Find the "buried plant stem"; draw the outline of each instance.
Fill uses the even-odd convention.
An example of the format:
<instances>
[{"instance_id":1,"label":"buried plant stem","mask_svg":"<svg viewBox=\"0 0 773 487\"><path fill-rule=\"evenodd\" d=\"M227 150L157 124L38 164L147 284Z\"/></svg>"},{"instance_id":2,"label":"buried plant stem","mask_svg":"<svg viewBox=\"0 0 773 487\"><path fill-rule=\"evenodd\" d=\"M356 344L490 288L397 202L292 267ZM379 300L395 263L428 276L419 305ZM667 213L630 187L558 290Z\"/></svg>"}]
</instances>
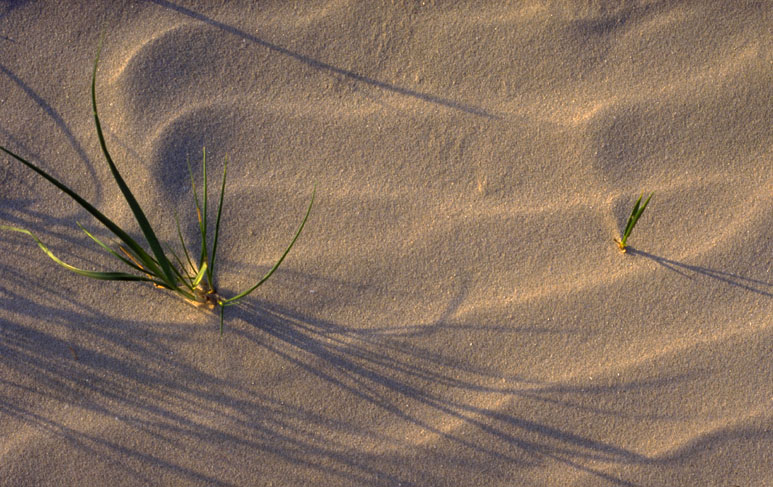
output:
<instances>
[{"instance_id":1,"label":"buried plant stem","mask_svg":"<svg viewBox=\"0 0 773 487\"><path fill-rule=\"evenodd\" d=\"M292 240L276 263L255 285L233 297L228 298L218 295L215 288L215 263L227 174L227 157L224 166L213 240L210 252L207 228L208 194L206 160L206 150L203 151L202 173L203 179L203 196L200 202L192 171L188 165L198 222L201 244L198 264L193 261L183 238L178 217L175 212L175 219L178 236L187 264L186 266L174 251L166 248L175 261L170 260L138 202L121 175L108 150L97 110L96 95L96 75L102 43L100 42L92 74L91 97L95 126L101 149L112 175L126 200L149 248L149 252L123 229L74 191L44 170L1 145L0 150L33 170L75 201L120 240L118 248L124 256L100 240L78 223L86 235L104 250L137 273L90 271L73 266L59 259L38 237L28 230L19 227L0 225L0 229L23 233L33 238L46 255L63 267L78 274L95 279L125 281L147 281L159 288L168 289L193 305L211 310L220 306L220 334L223 332L223 307L236 304L268 280L284 260L302 232L313 206L316 192L315 186L305 215Z\"/></svg>"}]
</instances>

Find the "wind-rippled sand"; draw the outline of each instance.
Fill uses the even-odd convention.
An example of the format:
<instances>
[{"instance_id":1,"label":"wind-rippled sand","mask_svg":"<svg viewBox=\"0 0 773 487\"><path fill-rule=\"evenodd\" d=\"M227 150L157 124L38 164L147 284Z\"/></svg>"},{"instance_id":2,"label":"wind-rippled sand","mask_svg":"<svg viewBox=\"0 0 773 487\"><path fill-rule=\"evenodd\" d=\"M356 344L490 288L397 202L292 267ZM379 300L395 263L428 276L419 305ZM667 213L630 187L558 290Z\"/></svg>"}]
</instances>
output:
<instances>
[{"instance_id":1,"label":"wind-rippled sand","mask_svg":"<svg viewBox=\"0 0 773 487\"><path fill-rule=\"evenodd\" d=\"M219 290L229 297L250 286L271 267L293 235L316 185L317 199L306 229L278 273L241 306L227 309L223 337L217 319L147 285L90 281L56 266L24 234L0 233L0 485L656 486L773 486L773 7L763 2L609 2L605 8L578 2L317 2L226 3L223 7L155 0L89 6L56 2L0 2L0 143L46 168L135 234L140 235L99 151L89 100L90 75L102 27L106 34L97 80L97 97L109 148L164 242L176 245L175 210L190 241L197 237L186 160L198 169L204 145L215 187L227 155L229 175L219 250ZM76 227L78 221L110 239L86 213L38 176L5 155L0 160L0 224L29 227L65 260L97 270L113 265ZM623 255L614 244L638 195L655 192Z\"/></svg>"}]
</instances>

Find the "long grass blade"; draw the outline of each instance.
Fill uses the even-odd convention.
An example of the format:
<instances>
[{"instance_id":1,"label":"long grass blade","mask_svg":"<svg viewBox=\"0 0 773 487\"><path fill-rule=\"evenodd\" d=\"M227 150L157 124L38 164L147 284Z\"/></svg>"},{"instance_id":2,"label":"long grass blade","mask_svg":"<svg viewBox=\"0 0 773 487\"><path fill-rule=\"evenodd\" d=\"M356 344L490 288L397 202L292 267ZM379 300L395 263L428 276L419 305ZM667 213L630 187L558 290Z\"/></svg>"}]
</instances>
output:
<instances>
[{"instance_id":1,"label":"long grass blade","mask_svg":"<svg viewBox=\"0 0 773 487\"><path fill-rule=\"evenodd\" d=\"M210 264L207 277L210 288L215 290L213 280L215 263L218 241L221 218L226 182L228 157L226 156L224 163L223 175L222 180L219 199L213 243L210 258Z\"/></svg>"},{"instance_id":2,"label":"long grass blade","mask_svg":"<svg viewBox=\"0 0 773 487\"><path fill-rule=\"evenodd\" d=\"M172 266L173 270L175 270L175 273L181 280L192 279L193 276L188 274L184 274L186 267L178 255L171 247L165 246L167 251L172 257L175 265Z\"/></svg>"},{"instance_id":3,"label":"long grass blade","mask_svg":"<svg viewBox=\"0 0 773 487\"><path fill-rule=\"evenodd\" d=\"M201 243L201 247L199 261L196 268L200 268L206 257L206 228L203 224L202 209L198 194L192 169L189 161L186 156L186 163L190 177L196 212L199 229ZM206 153L204 148L204 164L206 161Z\"/></svg>"},{"instance_id":4,"label":"long grass blade","mask_svg":"<svg viewBox=\"0 0 773 487\"><path fill-rule=\"evenodd\" d=\"M305 215L301 223L292 240L280 258L264 277L256 284L247 290L231 298L222 300L219 305L223 306L235 304L239 300L247 296L265 282L277 269L281 264L295 243L302 231L307 221L315 199L316 188L315 186L311 200Z\"/></svg>"},{"instance_id":5,"label":"long grass blade","mask_svg":"<svg viewBox=\"0 0 773 487\"><path fill-rule=\"evenodd\" d=\"M643 205L639 208L637 213L636 220L642 215L654 193L653 191L648 197L645 201Z\"/></svg>"},{"instance_id":6,"label":"long grass blade","mask_svg":"<svg viewBox=\"0 0 773 487\"><path fill-rule=\"evenodd\" d=\"M640 206L640 204L643 194L640 197L635 206L629 219L624 238L627 238L630 234L643 213L651 198L654 193L651 193L643 205Z\"/></svg>"},{"instance_id":7,"label":"long grass blade","mask_svg":"<svg viewBox=\"0 0 773 487\"><path fill-rule=\"evenodd\" d=\"M122 229L74 191L51 175L44 170L4 147L0 146L1 150L39 174L71 198L86 210L128 246L137 255L142 257L142 261L148 263L148 268L159 274L160 270L155 264L152 259L138 243Z\"/></svg>"},{"instance_id":8,"label":"long grass blade","mask_svg":"<svg viewBox=\"0 0 773 487\"><path fill-rule=\"evenodd\" d=\"M84 276L96 279L103 280L134 281L141 281L158 282L151 277L146 277L120 272L102 272L85 270L71 265L63 261L50 251L46 245L33 233L23 228L0 225L0 229L13 231L23 233L33 238L46 255L47 255L55 262L61 266L71 271Z\"/></svg>"},{"instance_id":9,"label":"long grass blade","mask_svg":"<svg viewBox=\"0 0 773 487\"><path fill-rule=\"evenodd\" d=\"M102 46L101 41L95 61L92 76L91 90L92 106L96 129L101 148L113 176L129 206L137 222L161 269L160 276L172 287L176 287L176 278L172 270L171 265L164 253L162 247L142 209L120 174L107 148L98 114L96 98L96 74ZM143 258L143 263L151 267L151 261ZM142 257L145 252L139 253L132 245L132 250Z\"/></svg>"},{"instance_id":10,"label":"long grass blade","mask_svg":"<svg viewBox=\"0 0 773 487\"><path fill-rule=\"evenodd\" d=\"M183 237L178 216L175 210L174 215L177 229L178 237L188 264L188 268L195 272L196 268L192 261ZM180 263L181 269L186 267Z\"/></svg>"},{"instance_id":11,"label":"long grass blade","mask_svg":"<svg viewBox=\"0 0 773 487\"><path fill-rule=\"evenodd\" d=\"M194 290L194 286L191 286L190 281L192 281L195 275L183 275L185 268L182 262L179 257L173 249L167 247L166 251L168 251L178 265L179 266L172 265L172 269L175 274L178 278L180 283L190 290L192 293Z\"/></svg>"},{"instance_id":12,"label":"long grass blade","mask_svg":"<svg viewBox=\"0 0 773 487\"><path fill-rule=\"evenodd\" d=\"M635 224L635 216L638 212L640 203L643 196L643 193L638 200L637 200L627 221L625 229L623 233L623 237L622 241L625 242L627 238L630 234Z\"/></svg>"},{"instance_id":13,"label":"long grass blade","mask_svg":"<svg viewBox=\"0 0 773 487\"><path fill-rule=\"evenodd\" d=\"M628 219L624 233L624 240L630 235L635 224L635 216L638 210L639 205L641 197L636 203Z\"/></svg>"},{"instance_id":14,"label":"long grass blade","mask_svg":"<svg viewBox=\"0 0 773 487\"><path fill-rule=\"evenodd\" d=\"M78 222L76 222L83 232L107 252L127 265L133 269L148 275L148 270L143 268L139 266L134 262L122 256L115 251L110 247L88 231Z\"/></svg>"},{"instance_id":15,"label":"long grass blade","mask_svg":"<svg viewBox=\"0 0 773 487\"><path fill-rule=\"evenodd\" d=\"M202 161L202 175L203 197L202 211L199 217L199 221L201 232L201 251L200 262L203 264L208 262L207 250L207 227L208 205L208 189L207 172L206 149L204 146L203 150Z\"/></svg>"},{"instance_id":16,"label":"long grass blade","mask_svg":"<svg viewBox=\"0 0 773 487\"><path fill-rule=\"evenodd\" d=\"M619 241L616 240L621 251L626 253L627 240L636 224L646 208L654 193L651 193L642 205L641 201L644 195L643 192L636 202L627 221L622 237Z\"/></svg>"}]
</instances>

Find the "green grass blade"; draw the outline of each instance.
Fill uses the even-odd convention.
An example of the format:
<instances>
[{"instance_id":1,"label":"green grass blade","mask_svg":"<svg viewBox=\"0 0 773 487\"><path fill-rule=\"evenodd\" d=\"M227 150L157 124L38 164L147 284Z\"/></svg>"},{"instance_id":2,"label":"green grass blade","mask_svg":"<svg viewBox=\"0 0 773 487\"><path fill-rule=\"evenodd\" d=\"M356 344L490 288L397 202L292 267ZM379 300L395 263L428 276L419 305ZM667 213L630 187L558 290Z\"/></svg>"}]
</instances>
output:
<instances>
[{"instance_id":1,"label":"green grass blade","mask_svg":"<svg viewBox=\"0 0 773 487\"><path fill-rule=\"evenodd\" d=\"M206 273L207 265L205 261L203 264L202 262L202 267L191 283L194 288L199 285L199 284Z\"/></svg>"},{"instance_id":2,"label":"green grass blade","mask_svg":"<svg viewBox=\"0 0 773 487\"><path fill-rule=\"evenodd\" d=\"M248 295L270 278L286 257L301 233L307 221L315 199L316 186L306 213L294 237L280 258L270 270L257 284L245 291L231 298L222 300L220 306L231 305Z\"/></svg>"},{"instance_id":3,"label":"green grass blade","mask_svg":"<svg viewBox=\"0 0 773 487\"><path fill-rule=\"evenodd\" d=\"M148 270L140 267L130 260L122 256L116 252L106 244L99 239L93 235L87 230L78 222L76 222L83 232L107 252L135 270L147 274Z\"/></svg>"},{"instance_id":4,"label":"green grass blade","mask_svg":"<svg viewBox=\"0 0 773 487\"><path fill-rule=\"evenodd\" d=\"M85 270L71 265L63 261L50 251L36 235L26 229L10 226L0 225L0 229L18 232L26 234L33 238L46 255L47 255L55 262L61 266L71 271L84 276L96 279L103 280L134 281L147 281L157 283L161 286L163 283L159 282L152 278L143 276L139 276L121 272L102 272Z\"/></svg>"},{"instance_id":5,"label":"green grass blade","mask_svg":"<svg viewBox=\"0 0 773 487\"><path fill-rule=\"evenodd\" d=\"M186 279L190 280L194 276L187 274L183 274L186 268L185 265L175 251L171 247L166 246L166 250L172 257L174 261L172 268L175 273L181 280L185 281Z\"/></svg>"},{"instance_id":6,"label":"green grass blade","mask_svg":"<svg viewBox=\"0 0 773 487\"><path fill-rule=\"evenodd\" d=\"M151 282L162 286L169 289L176 290L168 286L168 283L163 283L159 276L153 274L147 269L141 267L131 260L125 258L116 252L103 242L89 232L79 223L77 223L84 233L97 243L105 250L129 266L151 278ZM184 275L183 277L174 265L172 269L178 277L181 282L193 293L193 287L189 285ZM170 253L179 261L179 259L175 253L169 248ZM183 296L193 296L193 294L184 293ZM194 277L190 276L187 280L191 280ZM180 268L184 268L181 262L180 263ZM122 249L126 252L129 252L124 248Z\"/></svg>"},{"instance_id":7,"label":"green grass blade","mask_svg":"<svg viewBox=\"0 0 773 487\"><path fill-rule=\"evenodd\" d=\"M120 174L107 148L98 114L96 98L96 74L102 46L101 41L95 61L92 76L91 90L92 106L96 129L101 148L113 176L129 206L137 222L161 269L160 274L169 285L176 288L176 278L159 242L142 209ZM143 257L142 262L150 267L152 263ZM146 252L139 253L137 249L131 248L140 256Z\"/></svg>"},{"instance_id":8,"label":"green grass blade","mask_svg":"<svg viewBox=\"0 0 773 487\"><path fill-rule=\"evenodd\" d=\"M200 260L202 264L208 262L207 251L207 226L208 204L208 188L207 173L206 150L204 146L203 150L202 161L202 178L203 194L202 201L203 201L201 214L199 224L200 222L201 234L201 253Z\"/></svg>"},{"instance_id":9,"label":"green grass blade","mask_svg":"<svg viewBox=\"0 0 773 487\"><path fill-rule=\"evenodd\" d=\"M198 194L192 169L189 161L186 156L186 163L190 177L198 223L201 242L200 256L197 268L200 268L202 263L206 260L206 227L202 225L202 210ZM204 164L206 160L206 154L204 148Z\"/></svg>"},{"instance_id":10,"label":"green grass blade","mask_svg":"<svg viewBox=\"0 0 773 487\"><path fill-rule=\"evenodd\" d=\"M623 235L622 242L624 243L635 225L636 216L639 210L639 206L643 195L643 193L636 202L628 219L626 225Z\"/></svg>"},{"instance_id":11,"label":"green grass blade","mask_svg":"<svg viewBox=\"0 0 773 487\"><path fill-rule=\"evenodd\" d=\"M181 231L181 227L179 221L176 211L175 210L174 215L176 223L177 231L180 242L189 267L194 272L196 268L191 259ZM182 270L185 267L180 263Z\"/></svg>"},{"instance_id":12,"label":"green grass blade","mask_svg":"<svg viewBox=\"0 0 773 487\"><path fill-rule=\"evenodd\" d=\"M172 249L167 247L166 251L170 253L175 260L179 266L172 265L172 269L175 274L179 279L178 283L181 283L193 293L194 287L190 283L194 277L193 275L183 275L184 269L185 269L180 259L177 255Z\"/></svg>"},{"instance_id":13,"label":"green grass blade","mask_svg":"<svg viewBox=\"0 0 773 487\"><path fill-rule=\"evenodd\" d=\"M6 148L1 146L0 149L4 152L36 172L71 198L92 215L130 248L137 255L142 257L142 262L146 263L150 262L148 268L154 271L154 273L160 274L160 270L152 261L152 259L138 243L122 229L74 191L64 184L42 169Z\"/></svg>"},{"instance_id":14,"label":"green grass blade","mask_svg":"<svg viewBox=\"0 0 773 487\"><path fill-rule=\"evenodd\" d=\"M632 217L638 213L640 204L643 197L643 192L637 200L632 210L631 217Z\"/></svg>"},{"instance_id":15,"label":"green grass blade","mask_svg":"<svg viewBox=\"0 0 773 487\"><path fill-rule=\"evenodd\" d=\"M654 191L653 193L651 193L645 201L644 203L639 210L638 213L639 217L643 213L653 195L654 195ZM637 215L637 218L638 220L638 216Z\"/></svg>"},{"instance_id":16,"label":"green grass blade","mask_svg":"<svg viewBox=\"0 0 773 487\"><path fill-rule=\"evenodd\" d=\"M643 197L643 193L636 202L629 217L621 239L618 243L618 245L622 251L626 250L627 240L636 224L646 208L654 193L653 191L648 197L642 205L641 201Z\"/></svg>"},{"instance_id":17,"label":"green grass blade","mask_svg":"<svg viewBox=\"0 0 773 487\"><path fill-rule=\"evenodd\" d=\"M214 289L214 271L216 255L222 211L226 182L228 158L226 156L225 160L222 180L219 199L213 243L210 258L210 265L208 271L208 282L211 289Z\"/></svg>"},{"instance_id":18,"label":"green grass blade","mask_svg":"<svg viewBox=\"0 0 773 487\"><path fill-rule=\"evenodd\" d=\"M645 209L651 198L654 193L652 193L641 207L639 207L638 200L630 219L630 228L627 229L629 234L635 226ZM639 202L643 196L643 195L639 198Z\"/></svg>"}]
</instances>

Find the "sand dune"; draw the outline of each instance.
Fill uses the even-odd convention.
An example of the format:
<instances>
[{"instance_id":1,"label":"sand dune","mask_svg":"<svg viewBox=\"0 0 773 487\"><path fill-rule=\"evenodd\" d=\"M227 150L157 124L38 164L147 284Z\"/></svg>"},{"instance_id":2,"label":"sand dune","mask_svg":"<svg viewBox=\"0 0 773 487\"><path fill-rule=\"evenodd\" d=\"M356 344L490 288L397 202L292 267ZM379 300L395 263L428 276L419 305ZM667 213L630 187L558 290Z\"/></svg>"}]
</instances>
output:
<instances>
[{"instance_id":1,"label":"sand dune","mask_svg":"<svg viewBox=\"0 0 773 487\"><path fill-rule=\"evenodd\" d=\"M65 2L0 2L0 144L45 167L130 231L140 233L99 151L90 108L89 79L102 27L106 32L97 80L97 97L109 148L165 244L176 244L175 211L183 217L183 232L192 242L197 232L186 160L198 168L205 146L209 168L219 178L227 156L229 175L220 248L219 292L232 296L264 275L288 243L316 186L317 200L305 231L278 273L243 304L227 310L225 335L219 336L218 319L148 285L94 282L55 266L25 235L3 232L0 237L0 485L8 485L694 486L773 486L773 54L773 8L762 2L612 2L606 7L579 2L258 2L254 4L154 1L88 6ZM0 157L0 224L28 227L64 259L96 270L113 264L79 232L76 221L110 239L74 202L8 156ZM623 255L614 243L641 192L655 192Z\"/></svg>"}]
</instances>

